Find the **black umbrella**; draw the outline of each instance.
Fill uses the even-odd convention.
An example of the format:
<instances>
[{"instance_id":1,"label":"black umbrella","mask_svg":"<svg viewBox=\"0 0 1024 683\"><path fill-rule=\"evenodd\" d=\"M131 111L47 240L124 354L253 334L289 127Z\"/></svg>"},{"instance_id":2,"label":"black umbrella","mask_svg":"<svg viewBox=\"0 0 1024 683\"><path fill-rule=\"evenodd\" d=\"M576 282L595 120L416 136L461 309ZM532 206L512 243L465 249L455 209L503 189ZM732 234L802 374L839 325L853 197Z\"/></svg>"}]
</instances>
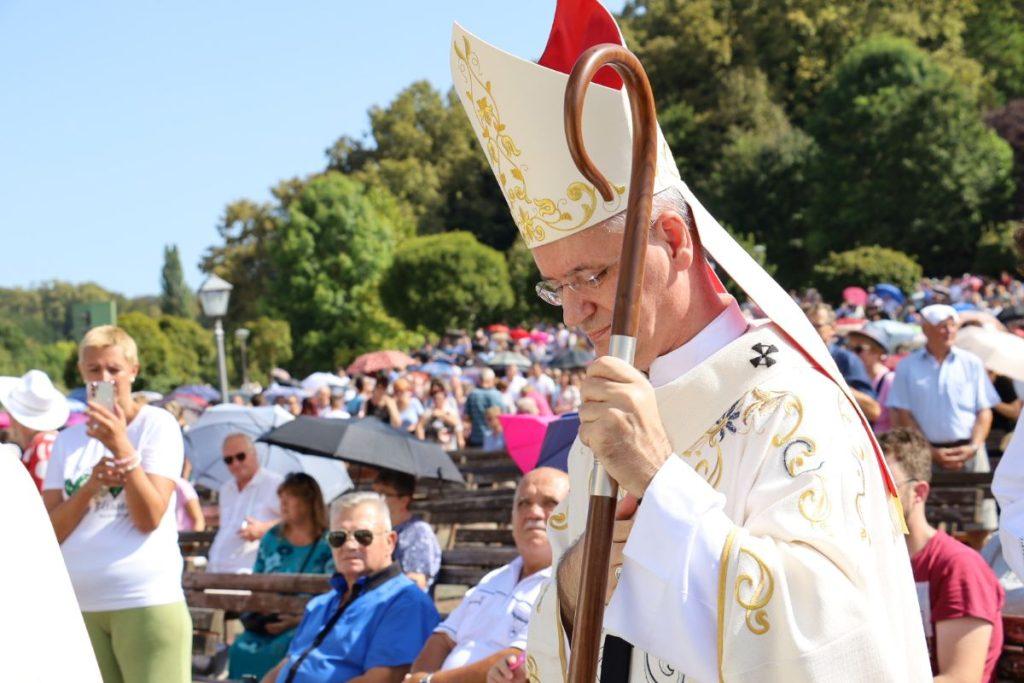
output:
<instances>
[{"instance_id":1,"label":"black umbrella","mask_svg":"<svg viewBox=\"0 0 1024 683\"><path fill-rule=\"evenodd\" d=\"M461 474L445 451L435 443L418 440L413 435L395 429L376 418L340 419L301 416L261 436L260 441L308 454L336 458L349 462L411 474L418 478L433 479L464 484Z\"/></svg>"},{"instance_id":2,"label":"black umbrella","mask_svg":"<svg viewBox=\"0 0 1024 683\"><path fill-rule=\"evenodd\" d=\"M553 368L570 369L586 367L590 362L594 360L594 354L579 348L572 348L556 356L548 365Z\"/></svg>"},{"instance_id":3,"label":"black umbrella","mask_svg":"<svg viewBox=\"0 0 1024 683\"><path fill-rule=\"evenodd\" d=\"M1024 319L1024 305L1019 305L1017 306L1007 307L1003 309L997 317L998 321L1006 323L1015 320Z\"/></svg>"}]
</instances>

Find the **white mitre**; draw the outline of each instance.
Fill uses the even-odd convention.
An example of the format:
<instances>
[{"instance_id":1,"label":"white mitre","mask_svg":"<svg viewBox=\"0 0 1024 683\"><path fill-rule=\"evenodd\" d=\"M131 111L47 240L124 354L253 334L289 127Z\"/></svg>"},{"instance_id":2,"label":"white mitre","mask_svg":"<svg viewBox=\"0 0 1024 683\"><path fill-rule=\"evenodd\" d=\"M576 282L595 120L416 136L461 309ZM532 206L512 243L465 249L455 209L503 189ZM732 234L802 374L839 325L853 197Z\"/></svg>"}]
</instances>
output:
<instances>
[{"instance_id":1,"label":"white mitre","mask_svg":"<svg viewBox=\"0 0 1024 683\"><path fill-rule=\"evenodd\" d=\"M559 0L548 45L538 63L514 56L491 45L454 23L451 47L451 65L454 86L507 201L514 220L527 245L533 249L583 231L625 210L628 197L632 150L632 130L629 100L618 76L609 68L602 69L587 89L583 117L584 144L596 166L616 188L616 197L605 203L593 185L582 176L571 158L564 130L563 111L568 74L579 55L591 46L609 41L626 46L613 16L595 0ZM824 343L798 306L708 212L680 178L673 156L659 128L659 149L654 192L676 187L691 208L703 249L811 361L849 394L848 388ZM895 487L876 443L876 455L890 494L895 498ZM711 276L721 292L725 290L712 270ZM860 415L866 430L871 431L865 418Z\"/></svg>"}]
</instances>

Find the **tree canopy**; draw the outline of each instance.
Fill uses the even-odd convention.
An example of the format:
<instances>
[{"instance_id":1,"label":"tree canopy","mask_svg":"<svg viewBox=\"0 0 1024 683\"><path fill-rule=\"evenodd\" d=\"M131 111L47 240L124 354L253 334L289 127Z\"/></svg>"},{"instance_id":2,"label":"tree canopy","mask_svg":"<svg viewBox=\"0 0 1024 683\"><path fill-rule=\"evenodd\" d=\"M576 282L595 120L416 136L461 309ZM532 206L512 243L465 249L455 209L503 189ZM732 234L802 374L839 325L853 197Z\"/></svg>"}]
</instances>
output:
<instances>
[{"instance_id":1,"label":"tree canopy","mask_svg":"<svg viewBox=\"0 0 1024 683\"><path fill-rule=\"evenodd\" d=\"M411 329L423 328L440 335L450 328L472 328L496 319L513 305L513 297L506 260L501 253L478 242L474 236L465 231L418 237L408 240L398 247L392 264L381 282L381 298L388 311Z\"/></svg>"}]
</instances>

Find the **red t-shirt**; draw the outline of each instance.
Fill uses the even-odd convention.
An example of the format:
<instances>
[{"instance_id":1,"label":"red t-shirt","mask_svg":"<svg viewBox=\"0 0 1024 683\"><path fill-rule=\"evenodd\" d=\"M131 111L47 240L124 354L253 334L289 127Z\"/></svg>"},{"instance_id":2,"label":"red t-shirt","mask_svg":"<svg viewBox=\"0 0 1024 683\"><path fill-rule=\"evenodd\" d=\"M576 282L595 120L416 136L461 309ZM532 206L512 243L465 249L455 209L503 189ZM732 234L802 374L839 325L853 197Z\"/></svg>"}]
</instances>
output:
<instances>
[{"instance_id":1,"label":"red t-shirt","mask_svg":"<svg viewBox=\"0 0 1024 683\"><path fill-rule=\"evenodd\" d=\"M935 624L942 621L970 617L984 620L994 625L985 664L983 681L994 681L997 662L1003 646L1003 629L1001 612L1006 594L998 580L979 553L939 530L922 550L911 558L912 569L917 586L921 612L931 658L933 673L938 674L935 640Z\"/></svg>"},{"instance_id":2,"label":"red t-shirt","mask_svg":"<svg viewBox=\"0 0 1024 683\"><path fill-rule=\"evenodd\" d=\"M38 432L22 455L22 460L29 472L38 489L42 491L43 482L45 478L47 468L51 455L53 444L57 436L57 432Z\"/></svg>"}]
</instances>

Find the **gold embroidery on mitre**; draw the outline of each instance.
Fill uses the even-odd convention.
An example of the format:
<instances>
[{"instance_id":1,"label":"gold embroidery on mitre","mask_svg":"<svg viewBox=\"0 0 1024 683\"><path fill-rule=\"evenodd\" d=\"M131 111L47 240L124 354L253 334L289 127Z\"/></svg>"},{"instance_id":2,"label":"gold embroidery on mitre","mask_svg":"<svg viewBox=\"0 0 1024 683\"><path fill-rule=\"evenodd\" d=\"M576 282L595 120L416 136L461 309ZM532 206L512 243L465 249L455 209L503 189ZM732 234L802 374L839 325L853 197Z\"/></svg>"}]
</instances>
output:
<instances>
[{"instance_id":1,"label":"gold embroidery on mitre","mask_svg":"<svg viewBox=\"0 0 1024 683\"><path fill-rule=\"evenodd\" d=\"M549 527L557 531L565 531L568 527L567 512L553 514L549 517L548 524Z\"/></svg>"},{"instance_id":2,"label":"gold embroidery on mitre","mask_svg":"<svg viewBox=\"0 0 1024 683\"><path fill-rule=\"evenodd\" d=\"M545 241L548 230L571 233L585 227L597 209L598 194L594 185L581 181L574 181L566 187L565 198L557 199L531 196L527 185L526 176L527 167L516 161L523 154L502 120L498 104L492 92L492 83L485 78L468 36L463 36L463 47L453 41L453 47L466 88L464 94L480 127L482 140L491 167L509 204L512 216L528 247ZM624 185L613 185L616 195L612 202L604 203L606 210L616 214L625 190Z\"/></svg>"},{"instance_id":3,"label":"gold embroidery on mitre","mask_svg":"<svg viewBox=\"0 0 1024 683\"><path fill-rule=\"evenodd\" d=\"M738 570L745 554L752 560L757 571L756 577L746 572L739 573L736 579L734 590L734 598L739 605L746 610L745 621L748 629L756 635L762 635L770 631L770 625L765 608L772 598L774 591L774 580L771 571L767 565L756 553L746 548L740 547L737 562Z\"/></svg>"}]
</instances>

